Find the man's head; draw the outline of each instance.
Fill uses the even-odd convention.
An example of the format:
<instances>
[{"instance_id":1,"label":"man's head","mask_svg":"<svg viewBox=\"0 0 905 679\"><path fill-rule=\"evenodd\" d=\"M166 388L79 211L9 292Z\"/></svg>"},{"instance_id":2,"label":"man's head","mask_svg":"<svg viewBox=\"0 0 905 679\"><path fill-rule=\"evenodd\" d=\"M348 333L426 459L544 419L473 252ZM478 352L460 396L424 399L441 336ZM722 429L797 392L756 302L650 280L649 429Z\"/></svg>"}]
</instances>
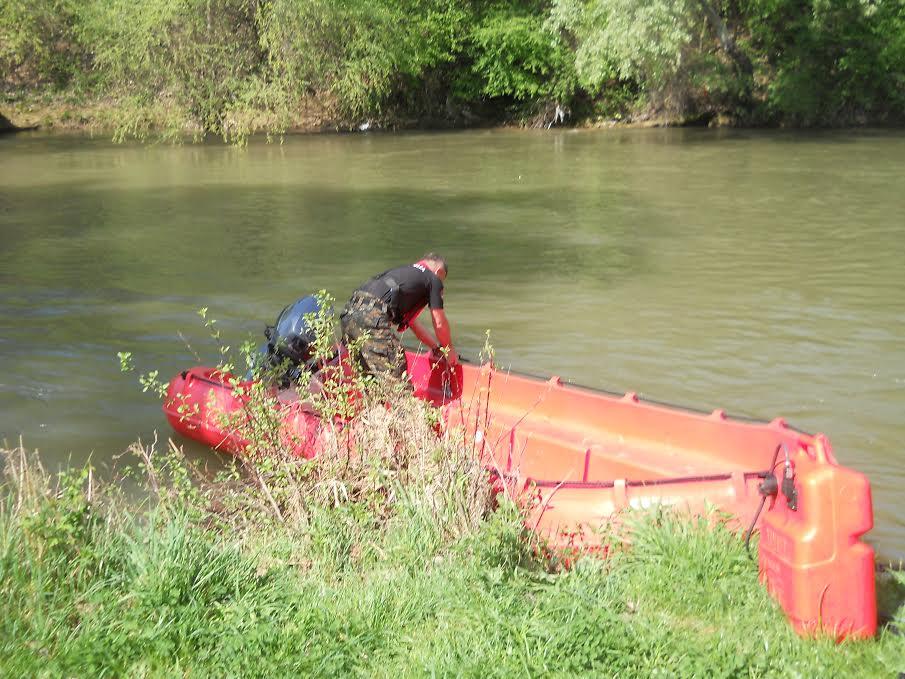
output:
<instances>
[{"instance_id":1,"label":"man's head","mask_svg":"<svg viewBox=\"0 0 905 679\"><path fill-rule=\"evenodd\" d=\"M444 257L433 252L429 252L423 256L421 260L426 264L430 270L442 280L445 280L448 274L448 270L447 263Z\"/></svg>"}]
</instances>

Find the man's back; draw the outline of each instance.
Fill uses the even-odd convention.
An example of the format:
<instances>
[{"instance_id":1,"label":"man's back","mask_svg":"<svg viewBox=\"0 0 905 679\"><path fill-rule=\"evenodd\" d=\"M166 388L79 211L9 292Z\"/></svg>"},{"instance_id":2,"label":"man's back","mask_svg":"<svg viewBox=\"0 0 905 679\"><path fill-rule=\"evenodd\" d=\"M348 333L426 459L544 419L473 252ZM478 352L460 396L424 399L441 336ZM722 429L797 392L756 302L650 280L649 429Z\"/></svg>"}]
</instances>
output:
<instances>
[{"instance_id":1,"label":"man's back","mask_svg":"<svg viewBox=\"0 0 905 679\"><path fill-rule=\"evenodd\" d=\"M379 274L362 285L359 289L372 294L386 302L393 322L403 327L408 325L412 319L424 306L429 305L431 309L443 309L443 283L435 273L420 263L397 267Z\"/></svg>"}]
</instances>

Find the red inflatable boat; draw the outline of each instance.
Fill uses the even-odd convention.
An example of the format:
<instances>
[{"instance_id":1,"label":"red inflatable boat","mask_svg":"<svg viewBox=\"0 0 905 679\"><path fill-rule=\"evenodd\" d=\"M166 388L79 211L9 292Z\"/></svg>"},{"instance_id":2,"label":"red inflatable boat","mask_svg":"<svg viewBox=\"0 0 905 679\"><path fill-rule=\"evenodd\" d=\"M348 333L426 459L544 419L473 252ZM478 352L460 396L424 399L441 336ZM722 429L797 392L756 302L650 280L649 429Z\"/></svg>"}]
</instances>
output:
<instances>
[{"instance_id":1,"label":"red inflatable boat","mask_svg":"<svg viewBox=\"0 0 905 679\"><path fill-rule=\"evenodd\" d=\"M546 380L498 371L490 365L464 365L452 370L422 354L408 352L409 371L417 395L441 407L448 426L460 426L500 475L521 491L533 494L531 526L560 546L593 547L599 543L598 529L627 509L667 505L702 515L711 506L735 516L741 531L752 525L760 530L759 563L762 580L800 633L820 631L837 637L870 637L877 631L873 549L859 539L873 524L870 487L865 475L837 464L826 436L797 432L780 419L765 424L729 419L720 409L707 415L642 401L633 393L616 396L563 383L557 376ZM231 377L200 366L179 374L171 381L163 409L175 431L214 448L237 454L245 443L222 426L222 414L238 411L244 404L229 383ZM284 425L302 456L316 455L321 421L298 403L285 407Z\"/></svg>"}]
</instances>

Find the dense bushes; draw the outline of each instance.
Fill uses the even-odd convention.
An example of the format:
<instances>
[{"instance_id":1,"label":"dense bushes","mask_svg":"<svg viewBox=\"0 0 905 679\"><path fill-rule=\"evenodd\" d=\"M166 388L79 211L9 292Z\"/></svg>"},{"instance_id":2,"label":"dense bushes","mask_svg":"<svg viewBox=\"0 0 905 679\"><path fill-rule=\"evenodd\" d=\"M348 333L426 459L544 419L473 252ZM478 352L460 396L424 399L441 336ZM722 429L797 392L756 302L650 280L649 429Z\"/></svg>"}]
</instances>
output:
<instances>
[{"instance_id":1,"label":"dense bushes","mask_svg":"<svg viewBox=\"0 0 905 679\"><path fill-rule=\"evenodd\" d=\"M486 97L495 98L511 98L518 101L529 101L541 99L569 100L574 89L570 58L560 37L545 28L542 18L536 14L520 13L501 8L486 15L471 31L468 53L472 61L470 71L477 84L476 90L462 92L468 98Z\"/></svg>"},{"instance_id":2,"label":"dense bushes","mask_svg":"<svg viewBox=\"0 0 905 679\"><path fill-rule=\"evenodd\" d=\"M410 3L410 15L404 18L391 3L367 3L356 0L299 2L295 0L276 0L266 5L260 17L262 30L262 44L268 54L273 77L280 79L286 92L297 98L309 94L332 94L346 115L359 116L379 114L390 96L409 79L418 79L426 70L451 59L455 36L463 16L449 3L427 1Z\"/></svg>"},{"instance_id":3,"label":"dense bushes","mask_svg":"<svg viewBox=\"0 0 905 679\"><path fill-rule=\"evenodd\" d=\"M195 127L229 136L231 114L242 106L260 65L254 5L246 0L148 0L139 4L128 0L107 0L86 3L82 11L83 37L93 52L95 68L103 88L122 102L121 129L139 135L157 119L165 120L173 130Z\"/></svg>"},{"instance_id":4,"label":"dense bushes","mask_svg":"<svg viewBox=\"0 0 905 679\"><path fill-rule=\"evenodd\" d=\"M904 96L905 53L902 49L904 28L902 4L894 2L865 3L858 0L843 0L803 2L799 0L774 0L763 4L749 18L752 46L763 55L764 71L768 76L764 99L766 116L799 124L844 122L872 117L877 114L890 114L901 117Z\"/></svg>"},{"instance_id":5,"label":"dense bushes","mask_svg":"<svg viewBox=\"0 0 905 679\"><path fill-rule=\"evenodd\" d=\"M78 35L82 19L81 12L86 3L82 0L37 0L31 3L20 0L0 0L0 78L12 84L52 84L58 86L68 85L81 76L89 66L88 56L82 49Z\"/></svg>"},{"instance_id":6,"label":"dense bushes","mask_svg":"<svg viewBox=\"0 0 905 679\"><path fill-rule=\"evenodd\" d=\"M743 123L813 125L902 119L905 108L905 8L896 0L610 0L373 0L149 0L139 3L116 0L0 0L0 77L13 95L27 88L63 90L93 100L108 100L119 133L139 135L162 126L173 132L215 132L229 138L260 129L274 133L305 121L303 112L313 102L322 119L346 126L368 119L385 124L467 124L482 120L537 120L534 114L556 104L580 117L658 115L676 119L724 115Z\"/></svg>"}]
</instances>

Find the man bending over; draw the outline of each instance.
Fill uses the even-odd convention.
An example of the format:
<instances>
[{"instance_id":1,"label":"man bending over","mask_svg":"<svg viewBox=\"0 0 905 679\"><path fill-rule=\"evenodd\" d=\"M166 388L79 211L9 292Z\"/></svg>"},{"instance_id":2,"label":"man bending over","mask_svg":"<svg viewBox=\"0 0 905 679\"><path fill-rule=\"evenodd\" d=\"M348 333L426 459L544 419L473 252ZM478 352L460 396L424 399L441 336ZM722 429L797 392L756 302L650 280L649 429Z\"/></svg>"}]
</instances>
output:
<instances>
[{"instance_id":1,"label":"man bending over","mask_svg":"<svg viewBox=\"0 0 905 679\"><path fill-rule=\"evenodd\" d=\"M429 253L416 263L390 269L368 280L355 291L341 313L342 332L346 341L356 340L367 333L368 338L361 347L360 357L364 370L373 375L386 374L400 380L407 367L403 345L396 331L401 333L410 328L422 343L429 347L435 354L444 354L450 365L457 365L458 357L452 345L449 324L443 308L443 283L448 271L445 259L434 253ZM434 335L416 320L426 305L430 307Z\"/></svg>"}]
</instances>

